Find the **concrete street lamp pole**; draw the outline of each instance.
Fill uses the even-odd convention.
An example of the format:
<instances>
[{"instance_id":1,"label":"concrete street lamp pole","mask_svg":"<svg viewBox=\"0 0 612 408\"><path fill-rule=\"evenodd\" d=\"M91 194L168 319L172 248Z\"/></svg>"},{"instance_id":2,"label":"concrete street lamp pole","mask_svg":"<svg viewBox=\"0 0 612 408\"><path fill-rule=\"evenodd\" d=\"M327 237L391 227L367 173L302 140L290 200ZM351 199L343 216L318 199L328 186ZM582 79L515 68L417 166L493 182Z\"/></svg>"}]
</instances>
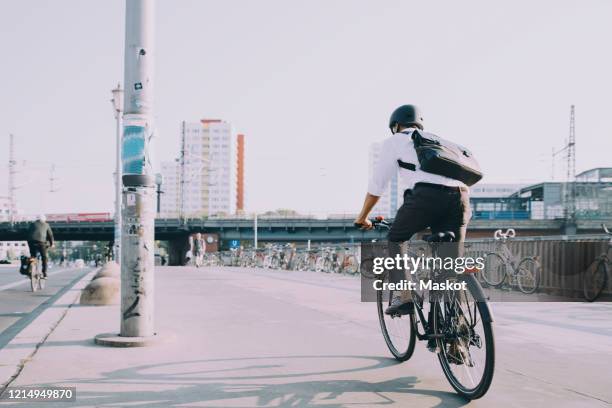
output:
<instances>
[{"instance_id":1,"label":"concrete street lamp pole","mask_svg":"<svg viewBox=\"0 0 612 408\"><path fill-rule=\"evenodd\" d=\"M122 215L121 309L120 337L146 337L154 336L154 231L155 209L155 180L152 167L150 145L153 134L152 113L153 98L154 16L154 0L126 0L126 28L124 66L125 104L123 120L122 159L123 168Z\"/></svg>"},{"instance_id":2,"label":"concrete street lamp pole","mask_svg":"<svg viewBox=\"0 0 612 408\"><path fill-rule=\"evenodd\" d=\"M154 0L126 0L126 24L124 66L124 105L122 147L122 220L121 243L121 306L120 333L104 334L96 336L95 340L97 344L120 347L132 347L149 345L161 341L154 329L154 263L155 177L153 172L150 146L153 136L153 69L154 47L153 35L154 27ZM171 337L167 335L162 339L166 340Z\"/></svg>"}]
</instances>

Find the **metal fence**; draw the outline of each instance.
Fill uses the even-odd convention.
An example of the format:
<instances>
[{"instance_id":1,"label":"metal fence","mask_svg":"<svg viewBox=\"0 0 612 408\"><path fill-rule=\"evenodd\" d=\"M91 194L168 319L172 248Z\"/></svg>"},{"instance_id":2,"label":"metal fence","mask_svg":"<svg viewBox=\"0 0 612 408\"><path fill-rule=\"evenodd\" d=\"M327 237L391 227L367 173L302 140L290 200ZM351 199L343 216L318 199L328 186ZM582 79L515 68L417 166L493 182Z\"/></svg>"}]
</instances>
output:
<instances>
[{"instance_id":1,"label":"metal fence","mask_svg":"<svg viewBox=\"0 0 612 408\"><path fill-rule=\"evenodd\" d=\"M611 238L600 235L585 235L583 236L565 236L532 238L515 238L507 241L506 244L518 263L523 257L537 256L541 265L540 292L571 298L583 298L584 272L601 254L607 253L609 244ZM485 239L481 240L469 240L466 244L465 255L485 257L490 252L499 252L501 242L493 239ZM607 286L604 290L603 295L612 295L612 277L608 277Z\"/></svg>"}]
</instances>

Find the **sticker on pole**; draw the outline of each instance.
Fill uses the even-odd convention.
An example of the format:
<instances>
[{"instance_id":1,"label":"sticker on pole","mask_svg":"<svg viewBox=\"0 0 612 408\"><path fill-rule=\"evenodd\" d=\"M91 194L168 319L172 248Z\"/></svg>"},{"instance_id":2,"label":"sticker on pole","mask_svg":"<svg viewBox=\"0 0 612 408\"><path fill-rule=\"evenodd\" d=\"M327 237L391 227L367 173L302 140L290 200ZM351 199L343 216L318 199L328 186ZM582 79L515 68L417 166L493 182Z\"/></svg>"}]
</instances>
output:
<instances>
[{"instance_id":1,"label":"sticker on pole","mask_svg":"<svg viewBox=\"0 0 612 408\"><path fill-rule=\"evenodd\" d=\"M127 206L135 206L136 204L136 195L134 194L127 194Z\"/></svg>"},{"instance_id":2,"label":"sticker on pole","mask_svg":"<svg viewBox=\"0 0 612 408\"><path fill-rule=\"evenodd\" d=\"M124 232L129 236L136 236L140 235L143 230L143 226L138 217L127 217L124 221Z\"/></svg>"},{"instance_id":3,"label":"sticker on pole","mask_svg":"<svg viewBox=\"0 0 612 408\"><path fill-rule=\"evenodd\" d=\"M145 148L146 130L145 126L125 126L122 147L122 152L123 174L145 174Z\"/></svg>"}]
</instances>

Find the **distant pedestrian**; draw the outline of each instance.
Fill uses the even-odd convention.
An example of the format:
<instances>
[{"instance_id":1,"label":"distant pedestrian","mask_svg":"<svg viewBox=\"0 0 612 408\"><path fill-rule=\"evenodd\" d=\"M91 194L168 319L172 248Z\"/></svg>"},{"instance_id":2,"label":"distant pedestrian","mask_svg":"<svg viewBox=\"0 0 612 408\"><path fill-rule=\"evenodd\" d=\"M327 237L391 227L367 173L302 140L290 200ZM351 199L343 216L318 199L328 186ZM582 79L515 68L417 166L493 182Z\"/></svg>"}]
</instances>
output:
<instances>
[{"instance_id":1,"label":"distant pedestrian","mask_svg":"<svg viewBox=\"0 0 612 408\"><path fill-rule=\"evenodd\" d=\"M197 233L193 241L193 252L195 264L196 267L200 267L202 264L203 257L206 248L204 240L201 233Z\"/></svg>"}]
</instances>

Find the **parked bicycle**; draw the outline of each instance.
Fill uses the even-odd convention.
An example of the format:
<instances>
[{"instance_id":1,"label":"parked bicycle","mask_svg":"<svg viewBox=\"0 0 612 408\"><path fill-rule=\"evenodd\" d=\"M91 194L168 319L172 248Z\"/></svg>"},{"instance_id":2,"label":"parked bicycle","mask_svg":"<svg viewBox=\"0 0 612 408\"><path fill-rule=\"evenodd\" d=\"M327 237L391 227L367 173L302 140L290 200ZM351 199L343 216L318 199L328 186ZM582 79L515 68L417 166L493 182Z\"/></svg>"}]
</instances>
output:
<instances>
[{"instance_id":1,"label":"parked bicycle","mask_svg":"<svg viewBox=\"0 0 612 408\"><path fill-rule=\"evenodd\" d=\"M338 256L337 265L335 272L339 273L343 273L351 275L357 274L359 270L359 265L360 263L358 255L349 248L345 247L341 249L341 254Z\"/></svg>"},{"instance_id":2,"label":"parked bicycle","mask_svg":"<svg viewBox=\"0 0 612 408\"><path fill-rule=\"evenodd\" d=\"M487 285L499 288L503 287L506 280L510 286L515 282L521 292L528 294L532 294L538 289L541 275L541 265L537 256L528 256L523 258L519 261L517 257L510 250L507 244L508 240L514 238L516 234L514 229L507 229L505 233L500 230L496 230L494 234L494 238L496 242L496 252L486 253L484 269L480 273L483 280Z\"/></svg>"},{"instance_id":3,"label":"parked bicycle","mask_svg":"<svg viewBox=\"0 0 612 408\"><path fill-rule=\"evenodd\" d=\"M385 309L391 302L393 290L377 290L377 307L380 325L384 339L390 351L398 361L406 361L413 355L416 340L428 341L428 348L436 352L443 371L451 386L461 395L470 399L480 398L487 392L492 381L494 371L495 349L492 324L492 315L481 287L473 274L455 274L433 268L422 280L440 283L448 281L465 283L466 290L416 290L411 292L416 314L396 315L385 315ZM454 235L451 231L426 237L426 241L431 248L432 257L437 257L440 243L453 241ZM389 228L390 224L379 218L371 221L376 228ZM389 281L388 274L384 273L377 277L383 284ZM414 280L417 274L411 274Z\"/></svg>"},{"instance_id":4,"label":"parked bicycle","mask_svg":"<svg viewBox=\"0 0 612 408\"><path fill-rule=\"evenodd\" d=\"M604 233L610 237L610 239L607 250L596 258L587 269L583 272L583 290L585 299L590 302L595 301L602 293L607 286L608 282L612 256L612 234L603 223L602 226Z\"/></svg>"},{"instance_id":5,"label":"parked bicycle","mask_svg":"<svg viewBox=\"0 0 612 408\"><path fill-rule=\"evenodd\" d=\"M315 271L320 272L324 272L329 273L334 272L338 265L337 254L335 249L330 247L324 247L322 251L321 255L317 258L315 266Z\"/></svg>"}]
</instances>

